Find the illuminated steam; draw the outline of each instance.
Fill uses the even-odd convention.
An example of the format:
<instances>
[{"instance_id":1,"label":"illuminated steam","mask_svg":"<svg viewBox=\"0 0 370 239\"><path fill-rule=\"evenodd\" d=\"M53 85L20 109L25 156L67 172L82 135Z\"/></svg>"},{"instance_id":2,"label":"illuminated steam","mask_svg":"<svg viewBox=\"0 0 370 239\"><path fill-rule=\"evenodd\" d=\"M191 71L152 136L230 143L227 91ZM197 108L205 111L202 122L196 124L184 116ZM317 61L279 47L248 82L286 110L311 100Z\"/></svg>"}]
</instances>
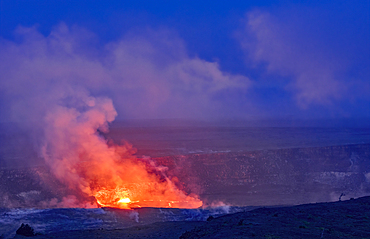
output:
<instances>
[{"instance_id":1,"label":"illuminated steam","mask_svg":"<svg viewBox=\"0 0 370 239\"><path fill-rule=\"evenodd\" d=\"M42 150L43 157L56 177L71 189L79 192L84 204L88 206L88 198L94 197L100 206L104 206L124 208L148 206L157 207L173 207L196 208L201 206L202 202L195 196L187 196L173 184L171 180L165 176L162 166L158 170L154 165L133 156L134 151L130 145L120 145L108 144L106 139L99 135L99 131L106 132L108 128L108 123L112 122L117 114L110 99L104 98L96 98L80 93L79 97L71 96L64 105L57 105L51 111L47 112L44 122L44 130L45 140ZM72 106L66 106L72 101Z\"/></svg>"}]
</instances>

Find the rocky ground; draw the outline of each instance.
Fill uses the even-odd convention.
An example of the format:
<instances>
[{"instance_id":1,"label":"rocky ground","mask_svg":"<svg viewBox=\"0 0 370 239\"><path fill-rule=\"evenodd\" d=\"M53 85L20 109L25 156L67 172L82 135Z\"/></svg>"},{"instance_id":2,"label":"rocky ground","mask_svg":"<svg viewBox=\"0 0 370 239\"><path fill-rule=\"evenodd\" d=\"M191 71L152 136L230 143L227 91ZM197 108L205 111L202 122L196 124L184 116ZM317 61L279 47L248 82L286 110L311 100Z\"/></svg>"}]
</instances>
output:
<instances>
[{"instance_id":1,"label":"rocky ground","mask_svg":"<svg viewBox=\"0 0 370 239\"><path fill-rule=\"evenodd\" d=\"M192 230L182 234L181 239L192 238L370 238L370 197L365 197L341 202L309 204L291 207L269 208L260 208L252 211L239 213L231 215L227 215L213 220L204 225L197 227Z\"/></svg>"},{"instance_id":2,"label":"rocky ground","mask_svg":"<svg viewBox=\"0 0 370 239\"><path fill-rule=\"evenodd\" d=\"M309 204L287 207L259 208L251 211L232 214L215 218L210 218L205 222L163 222L123 229L111 230L89 230L67 231L45 235L37 235L33 238L147 238L178 238L182 239L195 238L308 238L370 238L370 197L364 197L356 199L327 203L321 203ZM24 238L18 235L14 238Z\"/></svg>"}]
</instances>

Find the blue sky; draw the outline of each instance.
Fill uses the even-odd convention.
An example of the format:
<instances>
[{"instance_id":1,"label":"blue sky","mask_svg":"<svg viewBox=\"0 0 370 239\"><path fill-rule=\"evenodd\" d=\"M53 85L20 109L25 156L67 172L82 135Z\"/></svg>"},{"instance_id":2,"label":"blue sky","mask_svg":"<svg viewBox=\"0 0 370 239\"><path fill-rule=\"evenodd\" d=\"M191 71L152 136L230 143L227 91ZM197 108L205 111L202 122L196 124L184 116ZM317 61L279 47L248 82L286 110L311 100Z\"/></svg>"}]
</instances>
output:
<instances>
[{"instance_id":1,"label":"blue sky","mask_svg":"<svg viewBox=\"0 0 370 239\"><path fill-rule=\"evenodd\" d=\"M120 119L156 118L217 119L293 118L313 119L318 118L345 118L350 119L370 117L370 1L170 1L3 1L0 6L0 108L2 121L36 119L58 104L69 105L68 97L81 91L93 97L106 97L111 99Z\"/></svg>"}]
</instances>

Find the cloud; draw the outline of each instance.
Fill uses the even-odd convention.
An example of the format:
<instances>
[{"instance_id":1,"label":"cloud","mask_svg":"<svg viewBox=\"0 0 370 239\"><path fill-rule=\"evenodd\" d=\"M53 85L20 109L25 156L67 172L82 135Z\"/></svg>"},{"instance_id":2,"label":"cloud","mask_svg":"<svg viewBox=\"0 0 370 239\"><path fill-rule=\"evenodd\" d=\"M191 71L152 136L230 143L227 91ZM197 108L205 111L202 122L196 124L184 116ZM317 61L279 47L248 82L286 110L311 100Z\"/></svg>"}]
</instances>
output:
<instances>
[{"instance_id":1,"label":"cloud","mask_svg":"<svg viewBox=\"0 0 370 239\"><path fill-rule=\"evenodd\" d=\"M191 58L187 53L184 43L169 30L147 30L140 33L130 33L124 36L120 40L102 45L94 34L76 26L70 27L60 23L48 36L41 35L35 27L29 28L19 27L16 31L16 41L0 39L0 84L2 96L2 105L12 115L2 115L2 120L37 121L53 105L57 105L60 100L78 92L90 92L94 96L105 96L112 99L120 118L167 118L180 117L195 118L200 117L206 118L216 114L225 105L213 96L221 92L230 90L240 92L249 88L250 81L247 77L223 72L217 63L206 61L195 56Z\"/></svg>"},{"instance_id":2,"label":"cloud","mask_svg":"<svg viewBox=\"0 0 370 239\"><path fill-rule=\"evenodd\" d=\"M368 61L368 59L361 59L362 52L370 49L361 39L358 48L351 48L348 43L352 41L347 35L351 35L352 30L346 29L359 24L347 19L337 21L334 25L331 21L337 20L339 15L333 16L322 10L296 7L292 8L280 9L274 12L255 10L247 13L243 22L244 29L238 31L237 37L247 56L249 64L266 69L272 78L279 75L289 79L289 83L285 85L285 89L293 93L297 103L301 108L306 108L312 105L330 105L341 100L348 100L354 94L358 97L367 97L358 88L368 88L369 84L366 77L351 73L359 61ZM367 71L363 66L362 70ZM346 21L350 26L346 26Z\"/></svg>"}]
</instances>

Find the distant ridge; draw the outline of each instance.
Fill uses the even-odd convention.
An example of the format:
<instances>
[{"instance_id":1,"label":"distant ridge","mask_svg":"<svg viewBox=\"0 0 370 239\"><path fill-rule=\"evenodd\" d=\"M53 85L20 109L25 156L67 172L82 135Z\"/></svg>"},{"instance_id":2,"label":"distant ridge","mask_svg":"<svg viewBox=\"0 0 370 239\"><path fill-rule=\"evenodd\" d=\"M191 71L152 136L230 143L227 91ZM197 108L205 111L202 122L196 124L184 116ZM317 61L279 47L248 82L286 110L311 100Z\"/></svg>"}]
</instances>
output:
<instances>
[{"instance_id":1,"label":"distant ridge","mask_svg":"<svg viewBox=\"0 0 370 239\"><path fill-rule=\"evenodd\" d=\"M355 128L370 128L370 118L356 118L314 119L305 119L283 118L258 118L254 119L222 119L210 120L188 119L135 119L117 120L112 123L111 126L116 127L203 127L207 126L216 127L321 127L330 128L334 127Z\"/></svg>"}]
</instances>

